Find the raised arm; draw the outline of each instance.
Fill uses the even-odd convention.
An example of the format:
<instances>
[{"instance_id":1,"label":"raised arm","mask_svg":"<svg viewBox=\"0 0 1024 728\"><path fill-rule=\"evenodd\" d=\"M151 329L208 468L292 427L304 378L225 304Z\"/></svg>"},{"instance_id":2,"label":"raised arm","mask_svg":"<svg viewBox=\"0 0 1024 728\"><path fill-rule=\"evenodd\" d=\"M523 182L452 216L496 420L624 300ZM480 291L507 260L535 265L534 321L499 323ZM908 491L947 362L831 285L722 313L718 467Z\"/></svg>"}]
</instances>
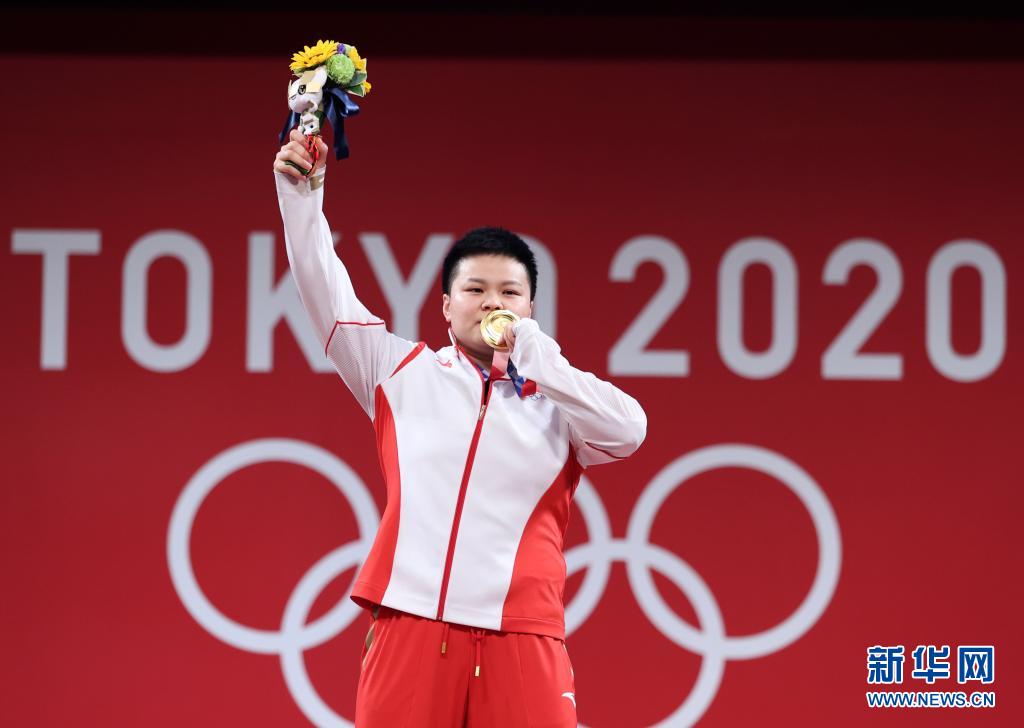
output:
<instances>
[{"instance_id":1,"label":"raised arm","mask_svg":"<svg viewBox=\"0 0 1024 728\"><path fill-rule=\"evenodd\" d=\"M647 420L645 412L636 400L609 382L600 379L593 374L574 368L561 353L559 344L540 330L535 320L524 318L515 325L510 359L519 375L536 382L540 391L555 404L569 425L578 459L585 466L623 459L638 449L646 435Z\"/></svg>"},{"instance_id":2,"label":"raised arm","mask_svg":"<svg viewBox=\"0 0 1024 728\"><path fill-rule=\"evenodd\" d=\"M322 210L327 150L322 141L319 161L308 178L286 162L293 162L308 170L313 165L300 133L293 129L289 142L282 146L274 161L275 178L289 264L302 302L330 361L369 416L374 417L374 393L377 385L388 377L415 345L387 331L383 320L370 313L356 297L349 274L335 251L330 229Z\"/></svg>"}]
</instances>

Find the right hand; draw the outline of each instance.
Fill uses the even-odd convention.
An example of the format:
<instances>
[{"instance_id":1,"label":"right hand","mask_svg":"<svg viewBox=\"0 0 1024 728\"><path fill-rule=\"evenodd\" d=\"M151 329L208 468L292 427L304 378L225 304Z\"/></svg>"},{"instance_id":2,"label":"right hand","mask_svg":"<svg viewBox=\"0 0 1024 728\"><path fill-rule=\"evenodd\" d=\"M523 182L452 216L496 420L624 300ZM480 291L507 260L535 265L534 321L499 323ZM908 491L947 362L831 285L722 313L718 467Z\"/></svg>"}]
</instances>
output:
<instances>
[{"instance_id":1,"label":"right hand","mask_svg":"<svg viewBox=\"0 0 1024 728\"><path fill-rule=\"evenodd\" d=\"M306 149L306 137L297 129L292 129L289 136L289 141L282 146L275 158L274 165L275 172L286 176L294 183L307 178L326 164L327 154L327 146L322 138L317 139L319 155L314 171L307 176L286 162L292 162L307 170L313 166L312 156Z\"/></svg>"}]
</instances>

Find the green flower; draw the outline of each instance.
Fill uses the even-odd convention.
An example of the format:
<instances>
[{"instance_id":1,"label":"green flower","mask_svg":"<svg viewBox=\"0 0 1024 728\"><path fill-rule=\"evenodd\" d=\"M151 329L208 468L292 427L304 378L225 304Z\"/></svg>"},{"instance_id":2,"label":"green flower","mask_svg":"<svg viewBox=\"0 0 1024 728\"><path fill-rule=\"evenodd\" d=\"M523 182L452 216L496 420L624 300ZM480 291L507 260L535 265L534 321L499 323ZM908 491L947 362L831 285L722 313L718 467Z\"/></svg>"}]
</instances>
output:
<instances>
[{"instance_id":1,"label":"green flower","mask_svg":"<svg viewBox=\"0 0 1024 728\"><path fill-rule=\"evenodd\" d=\"M333 81L343 87L350 83L355 73L355 65L351 59L345 55L340 54L336 54L327 59L326 64L328 77Z\"/></svg>"}]
</instances>

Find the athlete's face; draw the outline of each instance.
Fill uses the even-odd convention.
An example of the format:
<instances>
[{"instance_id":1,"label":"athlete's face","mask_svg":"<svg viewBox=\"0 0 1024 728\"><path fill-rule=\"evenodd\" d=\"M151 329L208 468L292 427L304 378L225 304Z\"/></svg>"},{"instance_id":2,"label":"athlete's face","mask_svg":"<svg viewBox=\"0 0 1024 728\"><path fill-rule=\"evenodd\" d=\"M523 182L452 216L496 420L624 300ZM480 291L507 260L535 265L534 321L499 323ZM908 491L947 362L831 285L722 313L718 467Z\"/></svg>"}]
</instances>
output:
<instances>
[{"instance_id":1,"label":"athlete's face","mask_svg":"<svg viewBox=\"0 0 1024 728\"><path fill-rule=\"evenodd\" d=\"M494 350L483 340L479 326L482 319L491 311L497 309L509 310L524 318L532 317L533 306L527 271L523 264L513 258L500 255L477 255L463 258L456 268L449 294L443 294L443 314L451 326L457 340L475 358L489 361Z\"/></svg>"}]
</instances>

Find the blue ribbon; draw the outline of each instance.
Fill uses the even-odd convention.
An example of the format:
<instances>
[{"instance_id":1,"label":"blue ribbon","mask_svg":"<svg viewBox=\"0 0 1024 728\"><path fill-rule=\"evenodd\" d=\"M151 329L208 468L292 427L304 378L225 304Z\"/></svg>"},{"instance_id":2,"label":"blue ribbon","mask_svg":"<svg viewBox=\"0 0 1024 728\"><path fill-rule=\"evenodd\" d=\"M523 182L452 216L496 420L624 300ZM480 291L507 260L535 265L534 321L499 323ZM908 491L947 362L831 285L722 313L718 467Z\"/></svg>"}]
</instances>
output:
<instances>
[{"instance_id":1,"label":"blue ribbon","mask_svg":"<svg viewBox=\"0 0 1024 728\"><path fill-rule=\"evenodd\" d=\"M333 128L333 148L336 155L336 159L340 160L349 157L349 148L344 128L344 119L358 114L360 109L347 93L338 86L324 87L323 106L324 115ZM298 113L291 111L279 136L279 143L284 144L288 138L290 131L298 125L300 117Z\"/></svg>"}]
</instances>

